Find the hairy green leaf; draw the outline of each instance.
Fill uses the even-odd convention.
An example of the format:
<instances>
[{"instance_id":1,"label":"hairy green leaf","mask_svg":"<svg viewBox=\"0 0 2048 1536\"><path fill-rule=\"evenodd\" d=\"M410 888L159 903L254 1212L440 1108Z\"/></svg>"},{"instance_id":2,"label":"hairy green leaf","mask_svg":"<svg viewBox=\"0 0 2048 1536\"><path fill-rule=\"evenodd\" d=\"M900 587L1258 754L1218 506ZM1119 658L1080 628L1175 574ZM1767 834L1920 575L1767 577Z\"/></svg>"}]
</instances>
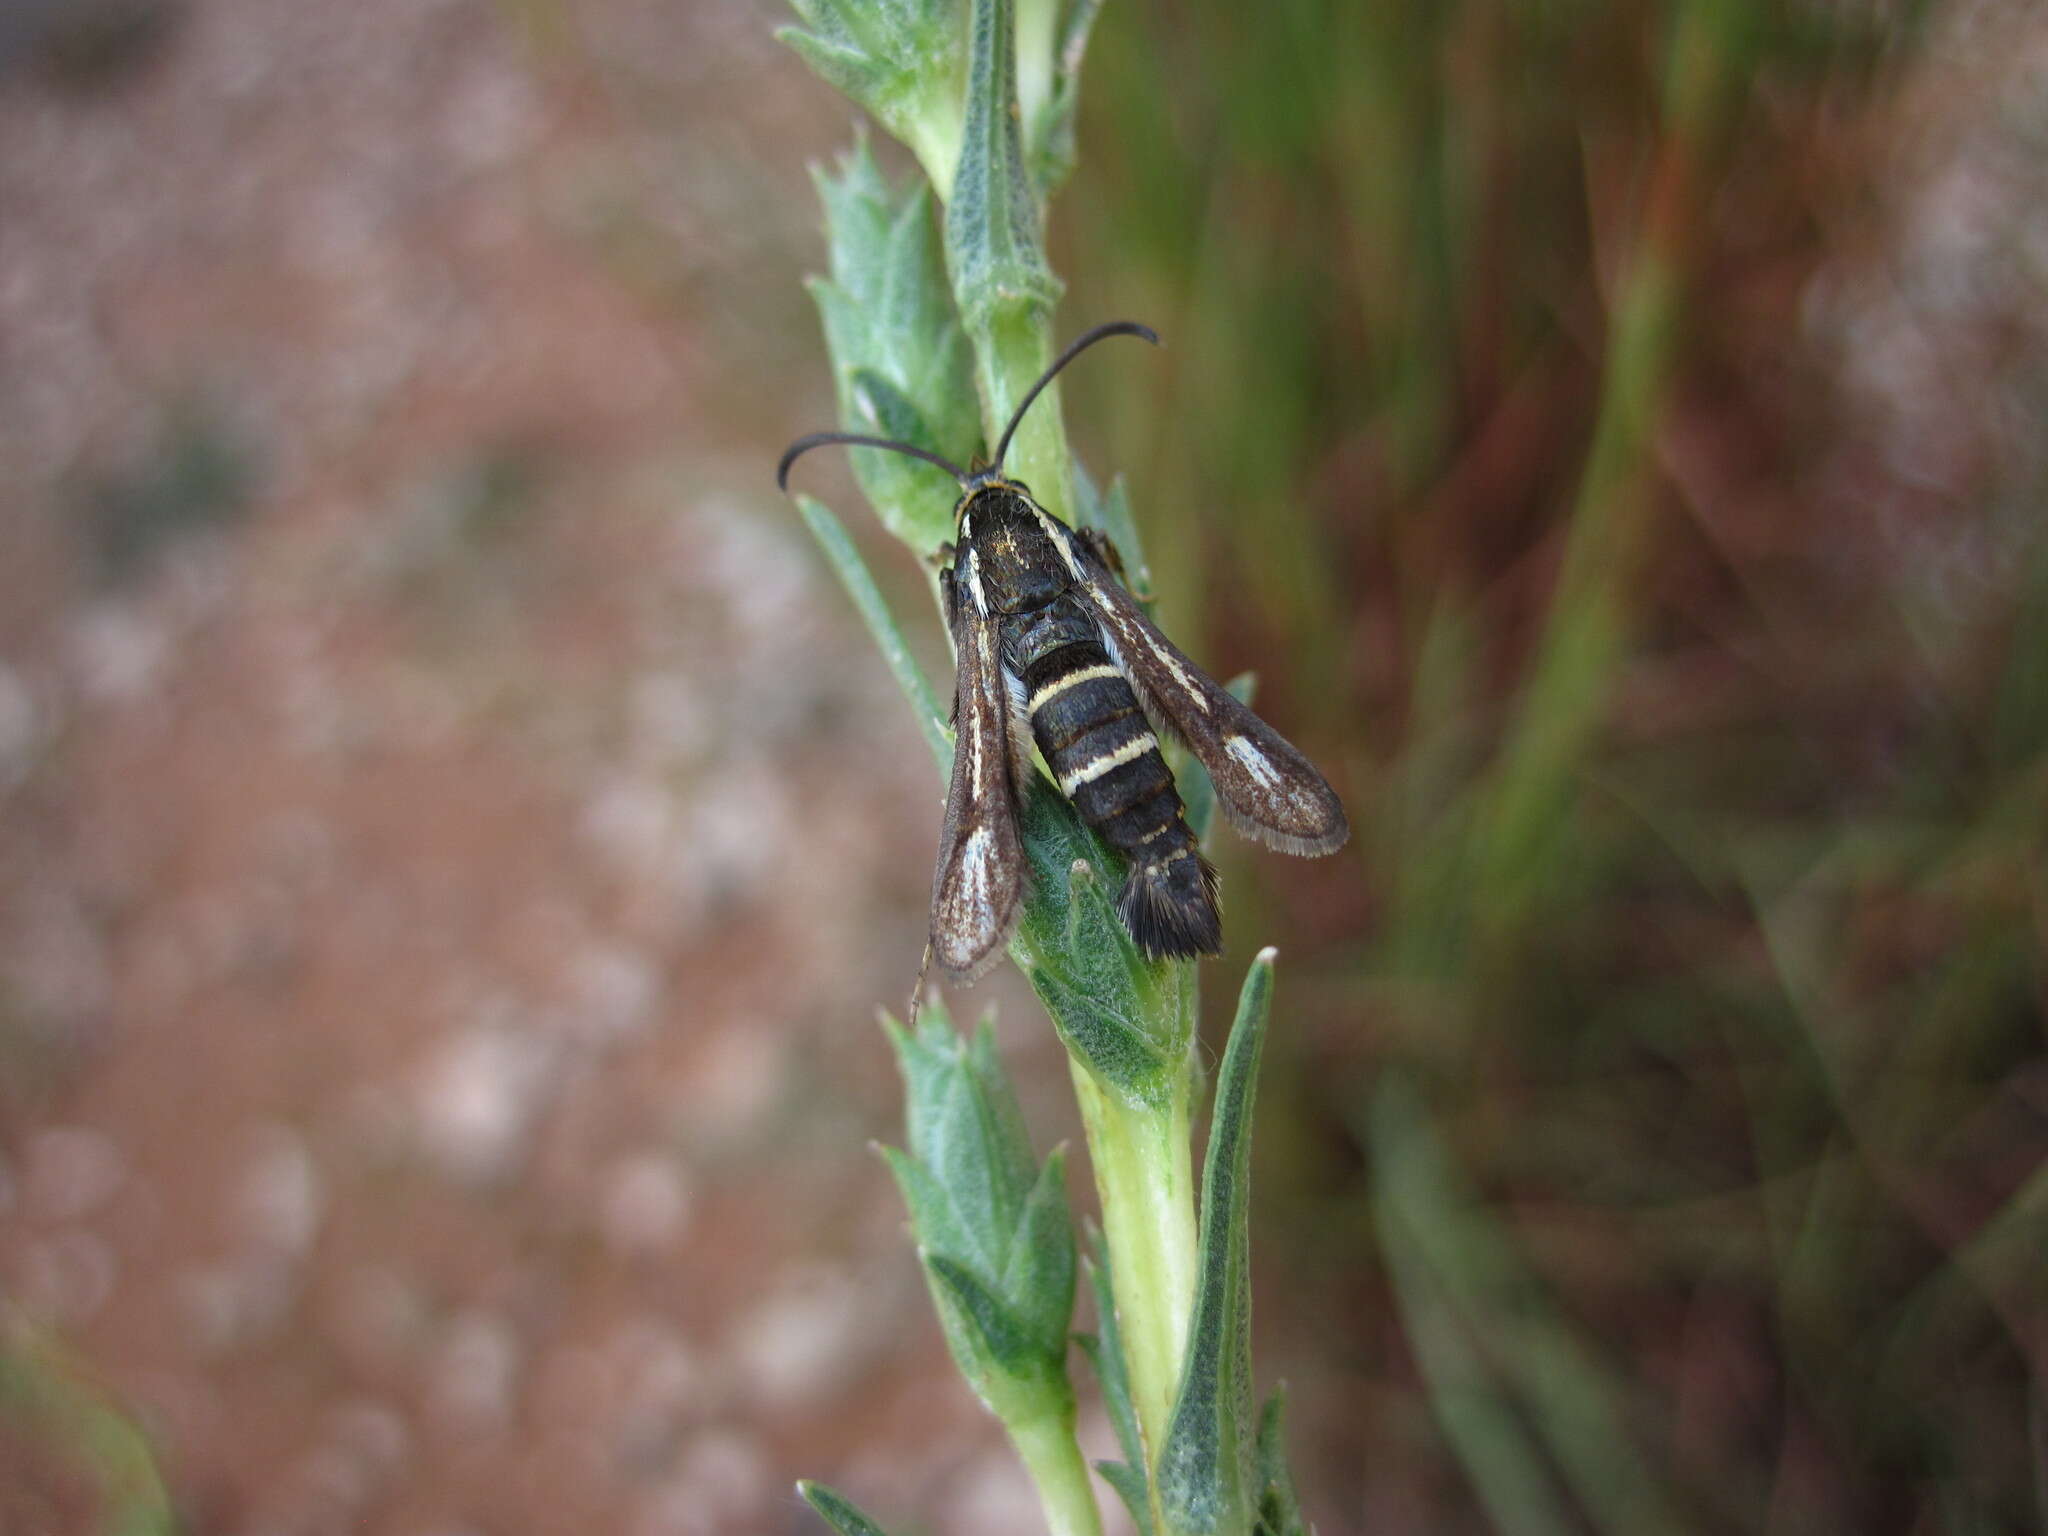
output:
<instances>
[{"instance_id":1,"label":"hairy green leaf","mask_svg":"<svg viewBox=\"0 0 2048 1536\"><path fill-rule=\"evenodd\" d=\"M1106 1242L1100 1229L1090 1229L1088 1257L1084 1261L1098 1317L1098 1335L1077 1335L1077 1341L1094 1370L1124 1461L1097 1461L1096 1469L1124 1501L1141 1536L1152 1536L1150 1495L1143 1448L1117 1318Z\"/></svg>"},{"instance_id":2,"label":"hairy green leaf","mask_svg":"<svg viewBox=\"0 0 2048 1536\"><path fill-rule=\"evenodd\" d=\"M862 3L858 0L791 0L804 26L779 28L775 36L799 55L827 82L864 108L916 154L932 184L944 192L951 182L962 136L960 89L964 56L959 0L893 0L887 4Z\"/></svg>"},{"instance_id":3,"label":"hairy green leaf","mask_svg":"<svg viewBox=\"0 0 2048 1536\"><path fill-rule=\"evenodd\" d=\"M996 1056L993 1031L985 1024L966 1040L955 1033L943 1007L936 1002L926 1010L915 1034L885 1019L906 1089L906 1151L883 1151L910 1212L932 1295L957 1364L981 1399L1012 1427L1072 1411L1064 1363L1074 1295L1076 1260L1062 1154L1056 1151L1041 1169L1034 1159L1014 1095Z\"/></svg>"},{"instance_id":4,"label":"hairy green leaf","mask_svg":"<svg viewBox=\"0 0 2048 1536\"><path fill-rule=\"evenodd\" d=\"M1017 103L1014 12L1011 0L971 0L968 91L962 157L946 213L945 242L958 307L970 331L985 331L1000 311L1035 310L1048 316L1061 291L1044 255L1039 207L1026 170Z\"/></svg>"},{"instance_id":5,"label":"hairy green leaf","mask_svg":"<svg viewBox=\"0 0 2048 1536\"><path fill-rule=\"evenodd\" d=\"M1070 0L1062 20L1052 62L1050 92L1035 104L1026 96L1027 129L1026 136L1032 180L1041 196L1048 196L1066 181L1076 163L1075 121L1078 107L1081 71L1094 21L1102 8L1102 0Z\"/></svg>"},{"instance_id":6,"label":"hairy green leaf","mask_svg":"<svg viewBox=\"0 0 2048 1536\"><path fill-rule=\"evenodd\" d=\"M1308 1529L1301 1512L1284 1445L1285 1388L1277 1388L1268 1399L1261 1416L1256 1453L1256 1480L1259 1490L1253 1536L1308 1536Z\"/></svg>"},{"instance_id":7,"label":"hairy green leaf","mask_svg":"<svg viewBox=\"0 0 2048 1536\"><path fill-rule=\"evenodd\" d=\"M890 1536L881 1526L842 1495L825 1485L810 1481L799 1481L796 1486L798 1494L841 1536Z\"/></svg>"},{"instance_id":8,"label":"hairy green leaf","mask_svg":"<svg viewBox=\"0 0 2048 1536\"><path fill-rule=\"evenodd\" d=\"M937 694L914 656L862 557L839 519L815 499L801 495L796 498L802 518L860 614L917 718L918 724L943 774L950 769L952 747Z\"/></svg>"},{"instance_id":9,"label":"hairy green leaf","mask_svg":"<svg viewBox=\"0 0 2048 1536\"><path fill-rule=\"evenodd\" d=\"M1040 208L1029 177L1022 145L1015 62L1015 17L1011 0L972 0L967 109L960 165L945 217L945 253L956 305L974 347L984 428L992 442L1001 434L1015 408L1052 359L1052 312L1062 288L1044 256ZM1006 468L1030 485L1042 504L1062 519L1071 519L1073 498L1071 470L1055 384L1024 418L1007 454Z\"/></svg>"},{"instance_id":10,"label":"hairy green leaf","mask_svg":"<svg viewBox=\"0 0 2048 1536\"><path fill-rule=\"evenodd\" d=\"M970 352L947 290L929 190L913 181L899 191L882 175L864 139L856 141L833 173L817 172L814 177L826 215L831 275L810 281L832 359L842 429L901 440L964 465L982 440ZM929 555L950 537L957 489L943 471L907 455L857 448L850 453L857 478L884 525L921 555Z\"/></svg>"},{"instance_id":11,"label":"hairy green leaf","mask_svg":"<svg viewBox=\"0 0 2048 1536\"><path fill-rule=\"evenodd\" d=\"M1259 1063L1271 1000L1274 950L1260 953L1247 975L1219 1075L1203 1178L1200 1270L1191 1335L1178 1395L1156 1469L1160 1504L1169 1525L1180 1532L1236 1532L1249 1529L1259 1491L1253 1485L1254 1428L1250 1421L1250 1298L1248 1212L1251 1133Z\"/></svg>"}]
</instances>

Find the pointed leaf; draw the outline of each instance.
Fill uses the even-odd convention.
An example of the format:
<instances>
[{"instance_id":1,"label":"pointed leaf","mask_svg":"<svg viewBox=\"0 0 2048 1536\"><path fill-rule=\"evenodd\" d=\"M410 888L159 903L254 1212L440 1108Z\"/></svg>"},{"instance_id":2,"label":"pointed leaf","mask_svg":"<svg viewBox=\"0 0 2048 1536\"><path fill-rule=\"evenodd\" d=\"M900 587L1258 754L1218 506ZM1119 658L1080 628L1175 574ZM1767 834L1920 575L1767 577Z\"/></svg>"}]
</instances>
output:
<instances>
[{"instance_id":1,"label":"pointed leaf","mask_svg":"<svg viewBox=\"0 0 2048 1536\"><path fill-rule=\"evenodd\" d=\"M854 34L845 15L846 0L790 0L790 7L805 25L831 39L852 44L854 40Z\"/></svg>"},{"instance_id":2,"label":"pointed leaf","mask_svg":"<svg viewBox=\"0 0 2048 1536\"><path fill-rule=\"evenodd\" d=\"M1257 1491L1252 1487L1254 1432L1250 1419L1248 1224L1249 1170L1253 1103L1271 993L1275 952L1269 948L1256 958L1247 976L1219 1075L1203 1180L1200 1271L1187 1358L1157 1470L1160 1504L1170 1527L1190 1532L1239 1531L1249 1528Z\"/></svg>"},{"instance_id":3,"label":"pointed leaf","mask_svg":"<svg viewBox=\"0 0 2048 1536\"><path fill-rule=\"evenodd\" d=\"M1036 1162L1031 1149L1028 1130L1014 1088L1001 1064L991 1011L967 1039L963 1061L979 1092L978 1109L992 1144L1002 1148L1013 1183L1006 1193L1013 1201L1023 1199L1031 1185L1037 1181Z\"/></svg>"},{"instance_id":4,"label":"pointed leaf","mask_svg":"<svg viewBox=\"0 0 2048 1536\"><path fill-rule=\"evenodd\" d=\"M937 698L844 525L820 503L808 496L797 496L798 508L808 528L855 605L916 716L920 728L943 773L950 769L952 748Z\"/></svg>"},{"instance_id":5,"label":"pointed leaf","mask_svg":"<svg viewBox=\"0 0 2048 1536\"><path fill-rule=\"evenodd\" d=\"M1049 197L1070 175L1076 163L1075 126L1079 99L1081 71L1092 26L1102 6L1102 0L1072 0L1064 18L1056 51L1051 95L1033 112L1027 137L1032 178L1041 197Z\"/></svg>"},{"instance_id":6,"label":"pointed leaf","mask_svg":"<svg viewBox=\"0 0 2048 1536\"><path fill-rule=\"evenodd\" d=\"M870 59L856 46L795 27L784 27L776 30L775 37L798 54L821 78L849 97L859 100L874 87L875 78Z\"/></svg>"},{"instance_id":7,"label":"pointed leaf","mask_svg":"<svg viewBox=\"0 0 2048 1536\"><path fill-rule=\"evenodd\" d=\"M1072 877L1075 863L1121 875L1121 863L1099 843L1064 799L1036 785L1026 799L1020 826L1032 871L1031 893L1012 949L1069 1047L1110 1090L1129 1103L1160 1104L1170 1096L1193 1029L1191 965L1148 962L1135 948L1116 913L1112 887L1105 879Z\"/></svg>"},{"instance_id":8,"label":"pointed leaf","mask_svg":"<svg viewBox=\"0 0 2048 1536\"><path fill-rule=\"evenodd\" d=\"M1135 1015L1103 1007L1085 986L1076 986L1051 965L1040 964L1028 972L1035 992L1053 1019L1064 1046L1099 1080L1113 1088L1125 1101L1150 1105L1165 1103L1167 1066L1151 1047Z\"/></svg>"},{"instance_id":9,"label":"pointed leaf","mask_svg":"<svg viewBox=\"0 0 2048 1536\"><path fill-rule=\"evenodd\" d=\"M1143 1451L1135 1410L1132 1402L1110 1279L1109 1254L1100 1229L1091 1233L1091 1259L1086 1265L1097 1311L1099 1334L1087 1338L1084 1344L1097 1375L1120 1449L1134 1466L1143 1467Z\"/></svg>"},{"instance_id":10,"label":"pointed leaf","mask_svg":"<svg viewBox=\"0 0 2048 1536\"><path fill-rule=\"evenodd\" d=\"M863 486L887 484L892 505L907 509L902 520L918 540L952 523L951 511L959 496L954 479L938 467L909 456L867 447L848 450ZM851 380L852 411L849 429L935 451L944 434L934 430L914 401L873 368L855 368Z\"/></svg>"},{"instance_id":11,"label":"pointed leaf","mask_svg":"<svg viewBox=\"0 0 2048 1536\"><path fill-rule=\"evenodd\" d=\"M1098 1335L1079 1335L1076 1339L1094 1369L1124 1462L1096 1462L1096 1468L1121 1496L1142 1536L1151 1536L1150 1496L1142 1445L1116 1313L1107 1244L1099 1228L1089 1233L1089 1256L1085 1264L1098 1318Z\"/></svg>"},{"instance_id":12,"label":"pointed leaf","mask_svg":"<svg viewBox=\"0 0 2048 1536\"><path fill-rule=\"evenodd\" d=\"M1256 1477L1260 1490L1254 1536L1307 1536L1307 1530L1286 1458L1284 1440L1285 1388L1277 1388L1268 1399L1260 1421L1256 1457Z\"/></svg>"},{"instance_id":13,"label":"pointed leaf","mask_svg":"<svg viewBox=\"0 0 2048 1536\"><path fill-rule=\"evenodd\" d=\"M1130 1463L1099 1461L1094 1464L1095 1469L1119 1496L1141 1536L1151 1536L1153 1531L1149 1501L1149 1486L1143 1473Z\"/></svg>"},{"instance_id":14,"label":"pointed leaf","mask_svg":"<svg viewBox=\"0 0 2048 1536\"><path fill-rule=\"evenodd\" d=\"M1000 1274L1037 1172L1015 1097L994 1056L993 1035L985 1024L966 1042L955 1033L942 1007L927 1009L914 1036L891 1023L889 1030L905 1085L907 1154L923 1172L906 1186L906 1193L938 1218L929 1227L918 1225L920 1243L993 1277Z\"/></svg>"},{"instance_id":15,"label":"pointed leaf","mask_svg":"<svg viewBox=\"0 0 2048 1536\"><path fill-rule=\"evenodd\" d=\"M1015 22L1011 0L971 0L967 99L961 156L947 209L945 243L957 303L970 332L984 332L995 323L998 311L1023 306L1049 312L1060 291L1044 255L1038 207L1026 171L1019 124L1015 64Z\"/></svg>"},{"instance_id":16,"label":"pointed leaf","mask_svg":"<svg viewBox=\"0 0 2048 1536\"><path fill-rule=\"evenodd\" d=\"M831 171L814 166L810 175L825 212L831 280L864 307L876 301L882 286L894 213L901 199L873 155L865 133L861 131Z\"/></svg>"},{"instance_id":17,"label":"pointed leaf","mask_svg":"<svg viewBox=\"0 0 2048 1536\"><path fill-rule=\"evenodd\" d=\"M945 252L956 305L974 347L984 431L992 439L999 437L1019 403L1052 359L1052 312L1061 288L1045 257L1039 211L1022 150L1015 63L1015 18L1012 0L971 0L967 109L959 167L945 217ZM1023 419L1005 457L1007 470L1030 485L1038 501L1057 517L1071 521L1074 491L1056 383Z\"/></svg>"},{"instance_id":18,"label":"pointed leaf","mask_svg":"<svg viewBox=\"0 0 2048 1536\"><path fill-rule=\"evenodd\" d=\"M1002 1069L988 1023L963 1039L935 999L914 1033L884 1017L905 1085L907 1151L882 1150L911 1215L927 1280L951 1354L977 1396L1015 1432L1028 1425L1042 1438L1046 1423L1065 1423L1073 1402L1064 1367L1075 1280L1071 1214L1067 1205L1063 1153L1056 1152L1041 1169L1034 1160L1015 1095Z\"/></svg>"},{"instance_id":19,"label":"pointed leaf","mask_svg":"<svg viewBox=\"0 0 2048 1536\"><path fill-rule=\"evenodd\" d=\"M886 201L887 220L880 246L879 290L871 295L875 321L885 332L918 335L922 344L906 361L919 365L902 381L916 392L950 451L968 451L979 434L979 414L970 391L943 393L943 386L965 384L971 377L972 362L968 342L951 305L939 228L928 188L912 183L902 196Z\"/></svg>"},{"instance_id":20,"label":"pointed leaf","mask_svg":"<svg viewBox=\"0 0 2048 1536\"><path fill-rule=\"evenodd\" d=\"M961 34L956 0L901 0L897 3L842 5L825 0L805 0L793 7L811 30L787 27L778 30L775 36L800 54L821 77L871 113L916 154L933 184L944 189L950 182L960 145Z\"/></svg>"},{"instance_id":21,"label":"pointed leaf","mask_svg":"<svg viewBox=\"0 0 2048 1536\"><path fill-rule=\"evenodd\" d=\"M1108 536L1122 559L1132 592L1149 607L1151 598L1151 578L1140 535L1131 510L1126 484L1121 474L1113 478L1107 492L1096 496L1091 485L1085 493L1078 488L1082 478L1077 469L1077 498L1083 525L1095 528Z\"/></svg>"},{"instance_id":22,"label":"pointed leaf","mask_svg":"<svg viewBox=\"0 0 2048 1536\"><path fill-rule=\"evenodd\" d=\"M883 1528L842 1495L825 1485L809 1481L799 1481L796 1486L798 1494L841 1536L889 1536Z\"/></svg>"},{"instance_id":23,"label":"pointed leaf","mask_svg":"<svg viewBox=\"0 0 2048 1536\"><path fill-rule=\"evenodd\" d=\"M810 281L832 359L840 421L845 430L891 437L965 464L982 441L971 351L953 309L928 188L911 179L898 191L881 172L864 139L858 140L831 171L813 173L826 218L831 277ZM943 472L905 455L863 449L851 453L856 476L886 527L923 556L950 538L956 489Z\"/></svg>"},{"instance_id":24,"label":"pointed leaf","mask_svg":"<svg viewBox=\"0 0 2048 1536\"><path fill-rule=\"evenodd\" d=\"M895 1179L919 1245L954 1253L971 1253L974 1241L961 1222L960 1214L953 1200L928 1167L898 1149L884 1146L878 1150Z\"/></svg>"},{"instance_id":25,"label":"pointed leaf","mask_svg":"<svg viewBox=\"0 0 2048 1536\"><path fill-rule=\"evenodd\" d=\"M1044 1359L1028 1326L1018 1312L967 1267L943 1255L925 1253L924 1261L935 1290L953 1310L956 1324L965 1325L967 1345L979 1358L1013 1376L1036 1372Z\"/></svg>"},{"instance_id":26,"label":"pointed leaf","mask_svg":"<svg viewBox=\"0 0 2048 1536\"><path fill-rule=\"evenodd\" d=\"M1076 1259L1072 1215L1067 1196L1064 1149L1053 1150L1027 1200L1014 1236L1001 1287L1022 1315L1042 1351L1052 1356L1063 1355L1066 1335L1072 1319L1076 1277Z\"/></svg>"}]
</instances>

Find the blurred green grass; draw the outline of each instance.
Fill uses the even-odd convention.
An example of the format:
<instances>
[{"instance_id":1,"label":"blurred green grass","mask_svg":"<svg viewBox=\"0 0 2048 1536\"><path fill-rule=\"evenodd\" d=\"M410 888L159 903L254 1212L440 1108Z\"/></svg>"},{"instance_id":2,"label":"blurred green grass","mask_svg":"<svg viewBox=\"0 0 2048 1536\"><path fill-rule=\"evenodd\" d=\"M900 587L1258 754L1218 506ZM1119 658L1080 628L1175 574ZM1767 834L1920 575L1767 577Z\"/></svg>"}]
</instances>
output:
<instances>
[{"instance_id":1,"label":"blurred green grass","mask_svg":"<svg viewBox=\"0 0 2048 1536\"><path fill-rule=\"evenodd\" d=\"M1108 8L1091 63L1079 176L1056 221L1069 324L1139 314L1167 336L1161 366L1076 376L1070 416L1094 469L1128 474L1170 626L1217 668L1260 663L1265 706L1348 790L1358 842L1328 868L1232 870L1236 942L1288 941L1292 1100L1264 1118L1285 1178L1310 1191L1267 1211L1265 1316L1297 1306L1291 1351L1366 1405L1311 1483L1355 1502L1323 1511L1342 1530L1400 1485L1429 1529L2019 1532L2048 1524L2042 1366L2048 1363L2048 1137L2041 948L2048 785L2048 543L2038 531L2042 467L1992 447L1935 508L1945 533L1990 548L1963 603L1934 608L1897 521L1911 472L1864 441L1803 307L1820 276L1869 254L1853 213L1886 202L1892 134L1910 86L1920 114L1996 112L1928 70L1940 8L1286 0L1264 7ZM2020 422L2048 406L2037 350L1923 409L1967 413L1986 392Z\"/></svg>"},{"instance_id":2,"label":"blurred green grass","mask_svg":"<svg viewBox=\"0 0 2048 1536\"><path fill-rule=\"evenodd\" d=\"M37 1336L10 1315L0 1347L0 1525L10 1531L92 1530L106 1536L173 1536L175 1522L150 1449L137 1427L113 1408L87 1373L52 1340Z\"/></svg>"}]
</instances>

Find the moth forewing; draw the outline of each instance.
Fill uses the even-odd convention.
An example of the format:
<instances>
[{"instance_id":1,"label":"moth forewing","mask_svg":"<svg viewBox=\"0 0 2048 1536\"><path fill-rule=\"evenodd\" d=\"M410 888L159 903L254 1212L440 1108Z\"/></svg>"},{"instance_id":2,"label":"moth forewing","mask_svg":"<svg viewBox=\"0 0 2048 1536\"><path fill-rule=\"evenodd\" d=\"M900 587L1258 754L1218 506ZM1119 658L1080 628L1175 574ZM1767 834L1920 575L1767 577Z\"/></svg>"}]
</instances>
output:
<instances>
[{"instance_id":1,"label":"moth forewing","mask_svg":"<svg viewBox=\"0 0 2048 1536\"><path fill-rule=\"evenodd\" d=\"M934 881L931 933L934 958L954 983L969 984L996 963L1021 914L1025 863L1018 825L1012 763L1012 737L1008 726L1009 694L1002 674L999 628L970 597L955 593L954 629L957 657L954 759Z\"/></svg>"},{"instance_id":2,"label":"moth forewing","mask_svg":"<svg viewBox=\"0 0 2048 1536\"><path fill-rule=\"evenodd\" d=\"M1348 822L1334 790L1302 753L1173 645L1114 576L1090 539L1074 541L1084 588L1119 664L1153 720L1182 740L1209 773L1220 810L1238 831L1280 851L1307 856L1327 855L1348 840Z\"/></svg>"}]
</instances>

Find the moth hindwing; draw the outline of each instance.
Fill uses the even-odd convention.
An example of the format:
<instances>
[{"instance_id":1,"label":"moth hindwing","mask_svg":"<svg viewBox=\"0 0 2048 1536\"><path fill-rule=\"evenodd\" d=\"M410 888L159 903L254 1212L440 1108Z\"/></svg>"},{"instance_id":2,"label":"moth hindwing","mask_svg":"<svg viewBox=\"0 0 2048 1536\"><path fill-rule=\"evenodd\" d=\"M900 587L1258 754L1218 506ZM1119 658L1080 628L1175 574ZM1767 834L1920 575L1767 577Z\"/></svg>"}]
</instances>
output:
<instances>
[{"instance_id":1,"label":"moth hindwing","mask_svg":"<svg viewBox=\"0 0 2048 1536\"><path fill-rule=\"evenodd\" d=\"M1348 821L1335 791L1302 753L1172 644L1111 572L1115 553L1101 534L1085 533L1074 539L1080 582L1125 672L1149 713L1182 741L1209 772L1226 819L1241 833L1281 851L1309 857L1332 853L1348 839Z\"/></svg>"}]
</instances>

